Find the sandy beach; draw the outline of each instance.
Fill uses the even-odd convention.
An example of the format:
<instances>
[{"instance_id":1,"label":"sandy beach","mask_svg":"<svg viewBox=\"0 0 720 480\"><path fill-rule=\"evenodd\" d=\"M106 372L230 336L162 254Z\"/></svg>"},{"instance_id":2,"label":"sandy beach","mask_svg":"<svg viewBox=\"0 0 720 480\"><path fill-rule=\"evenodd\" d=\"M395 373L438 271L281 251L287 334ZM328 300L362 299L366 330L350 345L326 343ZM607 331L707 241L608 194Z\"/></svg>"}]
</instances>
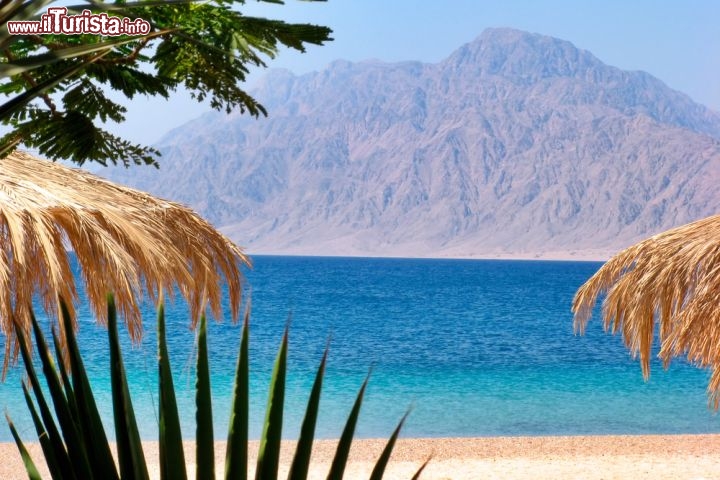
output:
<instances>
[{"instance_id":1,"label":"sandy beach","mask_svg":"<svg viewBox=\"0 0 720 480\"><path fill-rule=\"evenodd\" d=\"M385 479L409 479L428 457L433 457L421 477L428 480L525 479L581 479L585 480L636 479L694 479L714 479L720 476L720 435L655 435L647 436L506 437L429 439L402 439L397 442ZM355 440L345 478L351 479L368 478L386 440ZM2 443L0 447L0 479L26 478L20 458L13 443ZM336 442L332 440L317 441L314 449L311 470L311 479L324 479L328 471ZM145 453L150 465L152 478L159 478L157 467L157 442L145 442ZM294 450L294 442L284 442L280 477L285 478ZM221 472L225 450L223 441L216 444L216 457ZM33 444L28 448L38 464L42 463L39 445ZM185 454L190 458L194 457L193 444L188 441ZM257 441L251 444L251 456L256 457ZM188 461L189 470L194 478L194 465ZM49 478L45 470L44 478Z\"/></svg>"}]
</instances>

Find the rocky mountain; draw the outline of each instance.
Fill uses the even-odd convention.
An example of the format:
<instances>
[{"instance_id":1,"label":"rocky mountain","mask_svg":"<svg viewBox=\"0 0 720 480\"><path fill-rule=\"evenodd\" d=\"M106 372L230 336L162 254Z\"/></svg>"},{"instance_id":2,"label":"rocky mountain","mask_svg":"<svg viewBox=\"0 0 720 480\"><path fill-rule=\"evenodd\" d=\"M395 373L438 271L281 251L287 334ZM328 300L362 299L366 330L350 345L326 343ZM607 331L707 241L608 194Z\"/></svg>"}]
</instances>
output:
<instances>
[{"instance_id":1,"label":"rocky mountain","mask_svg":"<svg viewBox=\"0 0 720 480\"><path fill-rule=\"evenodd\" d=\"M426 256L553 255L553 251L586 256L602 256L652 234L720 211L720 115L700 105L646 73L617 70L564 40L508 29L491 29L438 64L335 61L322 71L296 77L287 71L272 71L253 94L269 109L269 118L257 120L240 115L208 114L167 134L158 146L163 153L160 170L139 168L110 172L112 178L192 206L252 253L275 253Z\"/></svg>"}]
</instances>

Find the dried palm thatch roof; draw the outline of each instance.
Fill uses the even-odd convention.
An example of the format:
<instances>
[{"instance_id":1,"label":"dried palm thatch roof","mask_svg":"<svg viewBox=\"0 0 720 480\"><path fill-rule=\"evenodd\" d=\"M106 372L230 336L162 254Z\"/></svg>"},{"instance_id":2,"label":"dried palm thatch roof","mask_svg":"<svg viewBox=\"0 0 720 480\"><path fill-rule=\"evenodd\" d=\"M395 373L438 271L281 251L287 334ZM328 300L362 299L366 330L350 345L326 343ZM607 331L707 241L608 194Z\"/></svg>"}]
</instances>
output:
<instances>
[{"instance_id":1,"label":"dried palm thatch roof","mask_svg":"<svg viewBox=\"0 0 720 480\"><path fill-rule=\"evenodd\" d=\"M14 331L15 325L29 331L29 310L34 293L38 295L48 313L56 313L58 297L64 299L71 309L78 293L67 252L68 246L75 252L91 307L102 322L106 316L106 294L114 293L118 311L124 318L132 339L138 339L142 332L142 321L137 302L145 293L155 302L165 292L171 295L175 286L188 302L194 323L208 304L216 319L221 316L221 298L223 285L227 288L233 317L237 319L242 285L241 264L249 262L242 251L189 208L102 179L84 171L37 159L26 153L16 152L0 160L0 326L6 337L4 371L10 357L16 357L18 345Z\"/></svg>"},{"instance_id":2,"label":"dried palm thatch roof","mask_svg":"<svg viewBox=\"0 0 720 480\"><path fill-rule=\"evenodd\" d=\"M606 330L621 332L626 345L634 355L639 354L645 378L649 377L651 349L655 336L655 324L659 325L660 356L666 368L672 357L685 355L689 361L701 367L710 367L712 371L707 391L716 410L720 404L720 215L716 215L656 235L624 250L611 259L577 291L573 303L576 329L583 332L599 295L607 293L601 310Z\"/></svg>"}]
</instances>

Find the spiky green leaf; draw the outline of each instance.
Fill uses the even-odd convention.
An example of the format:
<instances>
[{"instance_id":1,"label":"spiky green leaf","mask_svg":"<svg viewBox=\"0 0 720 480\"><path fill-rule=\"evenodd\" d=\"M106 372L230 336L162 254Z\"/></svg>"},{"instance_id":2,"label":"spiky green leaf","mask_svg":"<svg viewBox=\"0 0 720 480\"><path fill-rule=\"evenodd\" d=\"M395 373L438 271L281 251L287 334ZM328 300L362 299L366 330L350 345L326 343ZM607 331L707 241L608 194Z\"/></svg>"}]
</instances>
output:
<instances>
[{"instance_id":1,"label":"spiky green leaf","mask_svg":"<svg viewBox=\"0 0 720 480\"><path fill-rule=\"evenodd\" d=\"M38 435L46 434L48 440L47 445L52 451L51 457L57 465L58 478L71 479L76 477L62 437L56 424L48 404L43 394L38 377L34 368L25 335L21 326L16 325L16 334L26 372L34 393L37 403L39 411L39 416L37 416L37 422L34 421ZM32 412L32 402L28 392L26 400ZM26 389L24 383L22 388Z\"/></svg>"},{"instance_id":2,"label":"spiky green leaf","mask_svg":"<svg viewBox=\"0 0 720 480\"><path fill-rule=\"evenodd\" d=\"M78 478L89 479L94 478L89 462L87 450L80 434L80 429L71 411L71 402L64 391L54 363L39 324L31 310L30 316L35 338L36 347L43 366L43 372L62 434L66 444L69 457Z\"/></svg>"},{"instance_id":3,"label":"spiky green leaf","mask_svg":"<svg viewBox=\"0 0 720 480\"><path fill-rule=\"evenodd\" d=\"M276 358L271 378L265 420L259 448L256 471L256 480L271 480L277 478L278 471L283 417L287 357L288 343L288 328L286 327L278 354Z\"/></svg>"},{"instance_id":4,"label":"spiky green leaf","mask_svg":"<svg viewBox=\"0 0 720 480\"><path fill-rule=\"evenodd\" d=\"M249 306L245 312L243 324L239 356L237 362L233 393L226 450L225 475L226 480L247 480L248 458L249 399L250 394L249 387Z\"/></svg>"},{"instance_id":5,"label":"spiky green leaf","mask_svg":"<svg viewBox=\"0 0 720 480\"><path fill-rule=\"evenodd\" d=\"M61 324L65 337L66 345L72 376L73 390L82 432L89 455L93 472L101 479L115 480L119 478L103 424L100 417L77 343L73 326L73 322L64 300L60 299Z\"/></svg>"},{"instance_id":6,"label":"spiky green leaf","mask_svg":"<svg viewBox=\"0 0 720 480\"><path fill-rule=\"evenodd\" d=\"M109 294L107 298L108 308L108 334L110 351L111 381L117 450L120 467L120 474L122 479L149 480L148 472L139 435L137 424L130 396L117 330L117 314L113 295Z\"/></svg>"},{"instance_id":7,"label":"spiky green leaf","mask_svg":"<svg viewBox=\"0 0 720 480\"><path fill-rule=\"evenodd\" d=\"M70 466L69 461L65 464L60 462L56 453L56 448L60 448L63 458L67 457L63 444L55 444L51 443L50 438L41 419L38 414L27 387L25 383L21 382L24 397L34 425L43 454L53 480L61 480L65 478L74 478Z\"/></svg>"},{"instance_id":8,"label":"spiky green leaf","mask_svg":"<svg viewBox=\"0 0 720 480\"><path fill-rule=\"evenodd\" d=\"M198 348L196 390L196 451L197 479L202 480L206 478L215 478L214 447L214 442L211 391L207 343L207 321L204 313L200 319L198 330Z\"/></svg>"},{"instance_id":9,"label":"spiky green leaf","mask_svg":"<svg viewBox=\"0 0 720 480\"><path fill-rule=\"evenodd\" d=\"M162 480L185 480L187 476L178 409L175 395L175 391L166 341L164 306L161 302L158 306L157 321L158 344L159 393L160 397L159 418L159 441L160 475Z\"/></svg>"},{"instance_id":10,"label":"spiky green leaf","mask_svg":"<svg viewBox=\"0 0 720 480\"><path fill-rule=\"evenodd\" d=\"M387 444L377 462L370 476L370 480L382 480L385 470L387 466L394 447L401 430L409 414L409 410L402 418L390 437Z\"/></svg>"},{"instance_id":11,"label":"spiky green leaf","mask_svg":"<svg viewBox=\"0 0 720 480\"><path fill-rule=\"evenodd\" d=\"M428 457L425 462L421 465L417 471L413 476L411 480L418 480L420 477L422 473L427 466L431 460L432 457Z\"/></svg>"},{"instance_id":12,"label":"spiky green leaf","mask_svg":"<svg viewBox=\"0 0 720 480\"><path fill-rule=\"evenodd\" d=\"M20 454L27 473L30 480L41 480L40 474L30 455L22 441L9 415L6 412L5 416L15 442Z\"/></svg>"},{"instance_id":13,"label":"spiky green leaf","mask_svg":"<svg viewBox=\"0 0 720 480\"><path fill-rule=\"evenodd\" d=\"M337 447L335 455L328 476L328 480L340 480L343 478L349 455L351 445L358 419L364 395L369 379L370 374L368 374L359 391L352 409L345 426Z\"/></svg>"},{"instance_id":14,"label":"spiky green leaf","mask_svg":"<svg viewBox=\"0 0 720 480\"><path fill-rule=\"evenodd\" d=\"M296 450L291 466L289 476L289 480L300 479L306 479L308 474L317 418L319 411L319 407L323 381L329 348L326 347L319 365L311 392L297 445Z\"/></svg>"}]
</instances>

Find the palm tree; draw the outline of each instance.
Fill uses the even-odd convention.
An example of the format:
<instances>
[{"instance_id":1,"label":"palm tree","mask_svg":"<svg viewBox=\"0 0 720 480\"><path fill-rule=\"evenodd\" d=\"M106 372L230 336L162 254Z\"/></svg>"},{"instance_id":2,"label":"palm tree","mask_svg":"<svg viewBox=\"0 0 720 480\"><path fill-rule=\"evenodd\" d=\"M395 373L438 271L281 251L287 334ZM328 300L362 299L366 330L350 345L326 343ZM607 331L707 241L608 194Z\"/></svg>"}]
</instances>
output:
<instances>
[{"instance_id":1,"label":"palm tree","mask_svg":"<svg viewBox=\"0 0 720 480\"><path fill-rule=\"evenodd\" d=\"M627 347L635 355L639 354L644 376L649 377L651 350L656 335L655 324L659 324L657 335L660 346L659 356L667 367L673 357L684 356L697 366L712 369L707 392L716 410L720 405L720 215L715 215L656 235L624 250L611 259L577 291L572 305L576 330L584 331L598 297L606 293L602 308L605 329L614 332L621 332Z\"/></svg>"}]
</instances>

